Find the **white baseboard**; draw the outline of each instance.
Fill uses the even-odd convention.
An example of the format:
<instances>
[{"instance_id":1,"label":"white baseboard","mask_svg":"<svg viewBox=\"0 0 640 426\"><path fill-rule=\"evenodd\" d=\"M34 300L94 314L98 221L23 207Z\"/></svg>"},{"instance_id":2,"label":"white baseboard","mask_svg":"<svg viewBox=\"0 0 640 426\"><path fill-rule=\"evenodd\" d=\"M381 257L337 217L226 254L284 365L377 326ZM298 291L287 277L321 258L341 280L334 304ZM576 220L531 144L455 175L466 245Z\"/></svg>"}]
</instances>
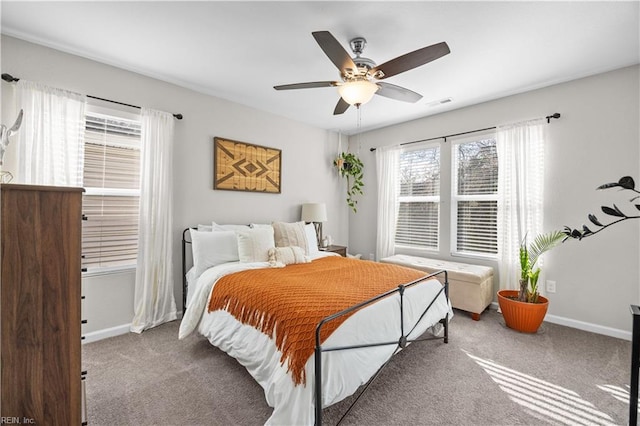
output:
<instances>
[{"instance_id":1,"label":"white baseboard","mask_svg":"<svg viewBox=\"0 0 640 426\"><path fill-rule=\"evenodd\" d=\"M632 340L632 334L631 332L581 321L553 315L547 314L545 318L546 322L562 325L582 330L630 341Z\"/></svg>"},{"instance_id":2,"label":"white baseboard","mask_svg":"<svg viewBox=\"0 0 640 426\"><path fill-rule=\"evenodd\" d=\"M81 343L85 344L120 335L126 334L130 332L131 323L118 326L87 333L83 335L86 338Z\"/></svg>"},{"instance_id":3,"label":"white baseboard","mask_svg":"<svg viewBox=\"0 0 640 426\"><path fill-rule=\"evenodd\" d=\"M130 331L131 323L105 329L99 330L84 334L82 335L86 338L81 342L84 344L93 342L129 333ZM177 318L178 320L182 319L183 311L179 311L177 314Z\"/></svg>"},{"instance_id":4,"label":"white baseboard","mask_svg":"<svg viewBox=\"0 0 640 426\"><path fill-rule=\"evenodd\" d=\"M605 335L630 341L632 340L632 332L613 328L585 322L564 317L547 314L544 321L547 322L565 326L599 334ZM498 309L498 302L492 302L492 308Z\"/></svg>"}]
</instances>

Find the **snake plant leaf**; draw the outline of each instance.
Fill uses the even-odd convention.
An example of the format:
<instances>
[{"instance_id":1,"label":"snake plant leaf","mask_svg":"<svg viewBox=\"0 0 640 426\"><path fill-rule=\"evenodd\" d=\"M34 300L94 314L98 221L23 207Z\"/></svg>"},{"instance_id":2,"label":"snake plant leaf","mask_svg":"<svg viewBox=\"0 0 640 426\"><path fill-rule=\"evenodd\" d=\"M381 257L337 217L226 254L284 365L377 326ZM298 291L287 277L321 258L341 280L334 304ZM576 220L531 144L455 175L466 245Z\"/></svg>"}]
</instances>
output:
<instances>
[{"instance_id":1,"label":"snake plant leaf","mask_svg":"<svg viewBox=\"0 0 640 426\"><path fill-rule=\"evenodd\" d=\"M595 225L602 227L603 226L601 222L599 221L595 215L591 214L589 214L588 217L591 222Z\"/></svg>"},{"instance_id":2,"label":"snake plant leaf","mask_svg":"<svg viewBox=\"0 0 640 426\"><path fill-rule=\"evenodd\" d=\"M606 206L601 206L602 211L606 214L613 216L620 217L624 217L625 215L616 208L616 209Z\"/></svg>"},{"instance_id":3,"label":"snake plant leaf","mask_svg":"<svg viewBox=\"0 0 640 426\"><path fill-rule=\"evenodd\" d=\"M626 214L625 214L614 204L613 206L617 213L621 215L623 216L621 217L627 217Z\"/></svg>"},{"instance_id":4,"label":"snake plant leaf","mask_svg":"<svg viewBox=\"0 0 640 426\"><path fill-rule=\"evenodd\" d=\"M611 188L620 186L621 185L617 182L612 182L614 183L609 183L603 184L597 187L596 189L599 190Z\"/></svg>"},{"instance_id":5,"label":"snake plant leaf","mask_svg":"<svg viewBox=\"0 0 640 426\"><path fill-rule=\"evenodd\" d=\"M625 189L634 190L635 188L635 183L632 177L628 176L621 177L618 183L619 185L620 186Z\"/></svg>"},{"instance_id":6,"label":"snake plant leaf","mask_svg":"<svg viewBox=\"0 0 640 426\"><path fill-rule=\"evenodd\" d=\"M614 187L620 187L624 189L634 190L635 188L635 184L634 179L630 176L625 176L621 178L620 178L618 182L610 183L608 183L601 185L597 188L598 190L611 188Z\"/></svg>"}]
</instances>

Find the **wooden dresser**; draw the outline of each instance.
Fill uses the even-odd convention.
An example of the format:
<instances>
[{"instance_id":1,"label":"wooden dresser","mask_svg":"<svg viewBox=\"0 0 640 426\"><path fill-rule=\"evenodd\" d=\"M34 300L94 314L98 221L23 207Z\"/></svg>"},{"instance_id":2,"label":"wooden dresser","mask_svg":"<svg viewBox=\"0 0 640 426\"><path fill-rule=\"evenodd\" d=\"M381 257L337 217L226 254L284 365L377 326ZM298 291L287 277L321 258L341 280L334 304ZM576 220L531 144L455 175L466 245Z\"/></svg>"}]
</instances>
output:
<instances>
[{"instance_id":1,"label":"wooden dresser","mask_svg":"<svg viewBox=\"0 0 640 426\"><path fill-rule=\"evenodd\" d=\"M21 424L81 425L81 248L82 188L54 187L8 184L1 184L0 189L0 255L1 259L0 280L1 317L0 334L1 391L0 414L1 418L20 419Z\"/></svg>"}]
</instances>

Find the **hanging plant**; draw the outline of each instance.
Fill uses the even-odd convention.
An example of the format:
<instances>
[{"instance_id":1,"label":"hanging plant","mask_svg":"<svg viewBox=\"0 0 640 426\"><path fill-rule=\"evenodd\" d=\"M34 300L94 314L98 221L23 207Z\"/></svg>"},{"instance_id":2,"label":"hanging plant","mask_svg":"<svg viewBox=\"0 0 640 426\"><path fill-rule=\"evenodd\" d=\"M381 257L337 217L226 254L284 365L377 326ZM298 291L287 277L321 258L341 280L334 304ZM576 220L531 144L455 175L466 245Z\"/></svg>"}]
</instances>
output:
<instances>
[{"instance_id":1,"label":"hanging plant","mask_svg":"<svg viewBox=\"0 0 640 426\"><path fill-rule=\"evenodd\" d=\"M362 189L364 185L363 180L363 170L364 166L360 159L355 154L348 152L343 152L334 160L334 164L337 168L341 176L347 178L347 203L354 212L357 212L357 201L353 198L358 195L363 195Z\"/></svg>"}]
</instances>

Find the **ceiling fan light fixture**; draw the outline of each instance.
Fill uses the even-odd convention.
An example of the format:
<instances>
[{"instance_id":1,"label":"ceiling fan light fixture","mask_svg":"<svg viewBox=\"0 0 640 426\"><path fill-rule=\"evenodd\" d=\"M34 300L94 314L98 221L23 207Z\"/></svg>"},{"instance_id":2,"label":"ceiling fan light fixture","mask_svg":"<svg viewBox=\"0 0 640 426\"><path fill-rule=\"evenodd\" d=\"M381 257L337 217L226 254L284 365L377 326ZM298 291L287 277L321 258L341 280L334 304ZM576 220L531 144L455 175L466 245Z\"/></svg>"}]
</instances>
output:
<instances>
[{"instance_id":1,"label":"ceiling fan light fixture","mask_svg":"<svg viewBox=\"0 0 640 426\"><path fill-rule=\"evenodd\" d=\"M338 89L340 95L344 101L351 105L361 105L366 103L371 100L372 97L379 88L376 84L367 80L358 80L356 81L352 81L346 82L339 86Z\"/></svg>"}]
</instances>

